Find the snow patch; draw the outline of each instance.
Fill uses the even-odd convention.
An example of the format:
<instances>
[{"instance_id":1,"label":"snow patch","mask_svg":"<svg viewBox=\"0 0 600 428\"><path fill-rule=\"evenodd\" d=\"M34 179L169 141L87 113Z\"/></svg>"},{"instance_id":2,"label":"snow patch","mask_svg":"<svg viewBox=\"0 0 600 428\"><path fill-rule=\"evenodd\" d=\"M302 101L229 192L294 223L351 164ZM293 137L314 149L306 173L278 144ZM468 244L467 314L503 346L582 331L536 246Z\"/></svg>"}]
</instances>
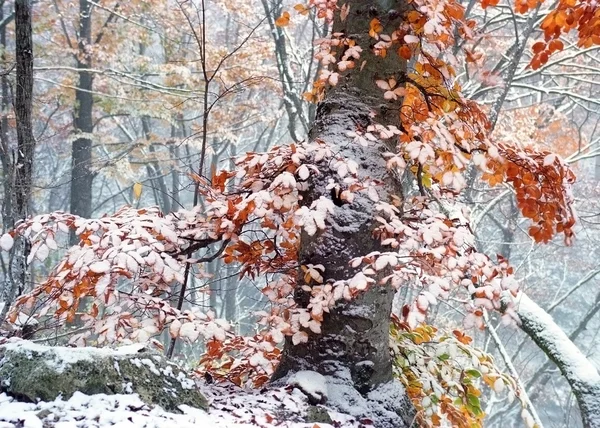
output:
<instances>
[{"instance_id":1,"label":"snow patch","mask_svg":"<svg viewBox=\"0 0 600 428\"><path fill-rule=\"evenodd\" d=\"M328 395L327 390L327 379L322 375L313 371L304 370L296 372L290 376L287 382L288 385L297 388L305 394L309 399L309 401L316 403L324 403L327 399Z\"/></svg>"},{"instance_id":2,"label":"snow patch","mask_svg":"<svg viewBox=\"0 0 600 428\"><path fill-rule=\"evenodd\" d=\"M312 428L315 424L302 421L308 407L302 394L291 394L284 388L276 388L258 391L243 390L232 385L226 386L211 385L203 392L212 404L209 412L184 405L180 406L181 414L166 412L159 407L152 408L142 402L137 394L127 395L110 395L100 394L89 396L78 392L66 401L58 399L51 402L27 403L18 402L4 393L0 394L0 428L19 426L35 428L49 427L60 428L90 427L97 428L119 427L178 428L206 427L211 428L249 428L259 426L265 428L275 427L282 428ZM357 428L362 425L352 417L326 409L334 421L334 425L319 423L319 428L332 428L336 427Z\"/></svg>"},{"instance_id":3,"label":"snow patch","mask_svg":"<svg viewBox=\"0 0 600 428\"><path fill-rule=\"evenodd\" d=\"M33 358L34 353L44 354L49 356L45 363L61 374L67 367L80 361L86 361L93 362L99 359L114 356L125 356L139 353L146 347L142 344L137 344L122 346L117 349L85 347L81 348L63 347L50 347L36 344L32 342L18 339L11 339L0 347L8 351L13 351L24 355L29 359Z\"/></svg>"},{"instance_id":4,"label":"snow patch","mask_svg":"<svg viewBox=\"0 0 600 428\"><path fill-rule=\"evenodd\" d=\"M186 376L184 372L179 372L176 379L180 382L183 389L194 389L195 387L195 382L191 379Z\"/></svg>"},{"instance_id":5,"label":"snow patch","mask_svg":"<svg viewBox=\"0 0 600 428\"><path fill-rule=\"evenodd\" d=\"M146 358L141 360L141 363L145 364L150 370L153 373L158 376L160 376L160 373L155 364L151 360Z\"/></svg>"},{"instance_id":6,"label":"snow patch","mask_svg":"<svg viewBox=\"0 0 600 428\"><path fill-rule=\"evenodd\" d=\"M413 420L405 420L404 423L399 415L403 415L408 419L412 419L413 408L407 396L404 388L399 381L393 380L380 386L364 397L355 389L349 371L344 368L345 373L341 372L336 373L336 377L327 376L327 381L329 393L329 399L328 404L341 412L348 414L362 421L368 420L373 421L374 426L385 428L409 426Z\"/></svg>"}]
</instances>

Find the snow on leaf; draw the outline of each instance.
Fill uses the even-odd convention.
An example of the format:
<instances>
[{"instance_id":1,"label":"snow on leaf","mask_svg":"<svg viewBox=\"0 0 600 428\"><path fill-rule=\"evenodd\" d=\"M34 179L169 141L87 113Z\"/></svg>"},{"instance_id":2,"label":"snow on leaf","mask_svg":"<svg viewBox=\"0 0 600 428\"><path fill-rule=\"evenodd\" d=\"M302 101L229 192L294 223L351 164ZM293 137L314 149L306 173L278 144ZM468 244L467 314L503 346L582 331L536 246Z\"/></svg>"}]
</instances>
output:
<instances>
[{"instance_id":1,"label":"snow on leaf","mask_svg":"<svg viewBox=\"0 0 600 428\"><path fill-rule=\"evenodd\" d=\"M98 296L102 296L104 293L107 287L110 284L111 278L109 274L107 275L103 275L96 283L95 289L97 297Z\"/></svg>"},{"instance_id":2,"label":"snow on leaf","mask_svg":"<svg viewBox=\"0 0 600 428\"><path fill-rule=\"evenodd\" d=\"M365 274L361 272L359 272L350 280L349 284L350 288L353 288L359 290L365 290L370 282L373 282L373 280L365 276Z\"/></svg>"},{"instance_id":3,"label":"snow on leaf","mask_svg":"<svg viewBox=\"0 0 600 428\"><path fill-rule=\"evenodd\" d=\"M182 324L179 330L179 337L185 338L191 342L193 342L198 338L199 334L199 333L196 329L194 323L189 322L185 322L187 323Z\"/></svg>"},{"instance_id":4,"label":"snow on leaf","mask_svg":"<svg viewBox=\"0 0 600 428\"><path fill-rule=\"evenodd\" d=\"M308 324L309 329L314 333L319 334L321 333L321 324L320 322L315 320L311 320Z\"/></svg>"},{"instance_id":5,"label":"snow on leaf","mask_svg":"<svg viewBox=\"0 0 600 428\"><path fill-rule=\"evenodd\" d=\"M171 338L175 338L179 335L182 324L178 319L175 319L171 324L169 327L169 331Z\"/></svg>"},{"instance_id":6,"label":"snow on leaf","mask_svg":"<svg viewBox=\"0 0 600 428\"><path fill-rule=\"evenodd\" d=\"M377 259L375 263L375 269L378 271L383 269L388 265L392 266L396 266L398 261L397 256L391 253L385 253L380 255Z\"/></svg>"},{"instance_id":7,"label":"snow on leaf","mask_svg":"<svg viewBox=\"0 0 600 428\"><path fill-rule=\"evenodd\" d=\"M41 244L35 253L35 255L38 260L43 262L48 256L49 254L49 249L47 245L45 244Z\"/></svg>"},{"instance_id":8,"label":"snow on leaf","mask_svg":"<svg viewBox=\"0 0 600 428\"><path fill-rule=\"evenodd\" d=\"M302 331L297 331L292 337L292 342L295 346L301 343L306 343L308 340L308 335L306 332Z\"/></svg>"},{"instance_id":9,"label":"snow on leaf","mask_svg":"<svg viewBox=\"0 0 600 428\"><path fill-rule=\"evenodd\" d=\"M0 248L4 251L10 251L14 244L14 238L8 233L4 233L0 238Z\"/></svg>"},{"instance_id":10,"label":"snow on leaf","mask_svg":"<svg viewBox=\"0 0 600 428\"><path fill-rule=\"evenodd\" d=\"M493 390L497 393L501 393L504 389L505 385L503 380L500 377L496 379L493 385Z\"/></svg>"},{"instance_id":11,"label":"snow on leaf","mask_svg":"<svg viewBox=\"0 0 600 428\"><path fill-rule=\"evenodd\" d=\"M307 166L305 165L301 165L296 172L301 180L305 180L309 178L310 172Z\"/></svg>"},{"instance_id":12,"label":"snow on leaf","mask_svg":"<svg viewBox=\"0 0 600 428\"><path fill-rule=\"evenodd\" d=\"M294 177L291 173L287 172L283 172L276 177L271 184L270 189L274 189L280 186L284 188L289 188L291 189L296 188L296 181Z\"/></svg>"},{"instance_id":13,"label":"snow on leaf","mask_svg":"<svg viewBox=\"0 0 600 428\"><path fill-rule=\"evenodd\" d=\"M404 38L405 43L419 43L419 39L417 36L408 34L409 35L405 35Z\"/></svg>"},{"instance_id":14,"label":"snow on leaf","mask_svg":"<svg viewBox=\"0 0 600 428\"><path fill-rule=\"evenodd\" d=\"M384 90L389 90L391 89L389 83L384 80L377 80L376 83L378 87Z\"/></svg>"},{"instance_id":15,"label":"snow on leaf","mask_svg":"<svg viewBox=\"0 0 600 428\"><path fill-rule=\"evenodd\" d=\"M550 154L544 157L543 166L548 166L553 164L557 158L556 154Z\"/></svg>"},{"instance_id":16,"label":"snow on leaf","mask_svg":"<svg viewBox=\"0 0 600 428\"><path fill-rule=\"evenodd\" d=\"M110 270L110 266L111 267L109 262L105 260L103 260L94 263L90 265L89 270L95 273L104 273Z\"/></svg>"},{"instance_id":17,"label":"snow on leaf","mask_svg":"<svg viewBox=\"0 0 600 428\"><path fill-rule=\"evenodd\" d=\"M305 266L300 266L305 273L305 277L304 275L305 282L310 283L311 279L315 280L318 284L323 282L323 278L321 274L325 269L323 265L319 264L317 265L309 264Z\"/></svg>"},{"instance_id":18,"label":"snow on leaf","mask_svg":"<svg viewBox=\"0 0 600 428\"><path fill-rule=\"evenodd\" d=\"M367 193L370 200L374 202L378 202L379 200L379 195L376 188L373 186L369 186Z\"/></svg>"}]
</instances>

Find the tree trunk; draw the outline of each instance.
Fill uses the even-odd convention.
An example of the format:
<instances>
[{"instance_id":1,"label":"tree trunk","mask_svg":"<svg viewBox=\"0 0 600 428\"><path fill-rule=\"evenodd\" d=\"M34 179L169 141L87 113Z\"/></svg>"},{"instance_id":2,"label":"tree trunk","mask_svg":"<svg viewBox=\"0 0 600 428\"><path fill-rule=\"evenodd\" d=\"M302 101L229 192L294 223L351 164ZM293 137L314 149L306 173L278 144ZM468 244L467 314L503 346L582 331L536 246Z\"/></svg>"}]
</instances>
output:
<instances>
[{"instance_id":1,"label":"tree trunk","mask_svg":"<svg viewBox=\"0 0 600 428\"><path fill-rule=\"evenodd\" d=\"M29 214L29 205L31 196L33 175L33 163L35 152L35 141L32 128L33 67L32 23L31 25L32 5L31 0L16 0L15 5L15 38L16 82L14 106L16 119L17 141L16 153L12 153L13 163L10 169L12 184L11 194L7 197L11 202L10 228L19 220L26 218ZM27 281L27 263L28 243L22 238L18 238L10 254L9 274L5 284L5 295L1 296L5 302L4 308L0 316L2 320L15 298L22 293ZM7 137L3 129L3 140Z\"/></svg>"},{"instance_id":2,"label":"tree trunk","mask_svg":"<svg viewBox=\"0 0 600 428\"><path fill-rule=\"evenodd\" d=\"M0 142L1 146L0 153L0 159L2 164L3 172L2 180L3 184L2 216L4 228L13 228L14 222L12 204L12 185L14 181L10 152L8 134L8 110L10 105L8 75L2 72L1 81L1 108L0 129ZM0 42L2 49L0 60L1 58L2 69L7 69L8 65L6 59L6 25L0 29ZM0 0L0 20L4 20L4 0Z\"/></svg>"},{"instance_id":3,"label":"tree trunk","mask_svg":"<svg viewBox=\"0 0 600 428\"><path fill-rule=\"evenodd\" d=\"M32 188L33 168L33 163L35 144L32 127L33 66L33 55L31 11L31 0L17 0L15 4L16 26L16 87L15 108L18 148L16 156L17 164L15 171L16 180L15 201L17 216L21 219L27 217L30 197Z\"/></svg>"},{"instance_id":4,"label":"tree trunk","mask_svg":"<svg viewBox=\"0 0 600 428\"><path fill-rule=\"evenodd\" d=\"M70 207L71 213L87 218L92 216L92 190L93 174L91 170L92 164L92 144L91 135L93 131L93 120L92 116L93 106L93 75L87 69L91 68L92 26L92 3L88 0L79 0L79 7L80 13L79 18L78 51L77 64L79 79L76 92L75 119L74 123L75 131L79 135L72 145L72 170L70 200Z\"/></svg>"},{"instance_id":5,"label":"tree trunk","mask_svg":"<svg viewBox=\"0 0 600 428\"><path fill-rule=\"evenodd\" d=\"M358 128L366 129L372 123L371 114L376 112L375 121L382 124L399 126L399 111L401 100L390 102L384 100L382 91L376 85L375 80L394 76L400 81L407 63L390 50L385 58L372 54L371 45L375 42L368 34L370 21L376 17L380 19L386 34L391 34L401 22L406 3L398 1L354 0L347 2L351 13L343 23L337 10L333 25L333 33L342 32L354 40L363 50L355 68L334 87L330 89L318 107L316 118L309 135L310 141L321 140L333 147L332 152L357 162L359 166L359 180L368 178L383 181L379 194L380 199L387 201L390 194L401 194L401 183L388 172L382 153L394 149L381 142L363 147L345 134ZM394 290L377 284L351 302L340 303L323 317L322 334L311 336L306 344L293 345L289 337L285 344L281 362L274 375L274 381L296 370L313 370L330 377L350 381L354 389L364 395L393 379L389 347L389 323ZM325 281L348 280L357 272L348 265L352 258L384 249L372 234L375 224L375 204L365 194L357 194L353 202L339 206L328 220L328 230L312 237L303 232L299 254L300 265L321 264L326 268L323 275ZM326 188L330 178L341 183L340 177L325 164L319 165L321 173L310 182L309 190L303 194L302 205L309 205L321 196L330 198L331 191ZM403 418L379 419L377 426L399 427L411 424L411 406L400 408L404 398L402 394L394 398L396 409ZM299 292L296 297L299 305L307 299ZM299 274L298 289L305 284Z\"/></svg>"},{"instance_id":6,"label":"tree trunk","mask_svg":"<svg viewBox=\"0 0 600 428\"><path fill-rule=\"evenodd\" d=\"M171 196L166 184L166 179L161 168L159 163L154 155L156 152L154 145L151 141L151 128L150 117L146 116L141 117L142 124L142 128L145 138L148 143L148 150L153 156L151 161L146 164L146 168L156 196L155 199L156 203L159 204L161 211L166 214L171 212Z\"/></svg>"}]
</instances>

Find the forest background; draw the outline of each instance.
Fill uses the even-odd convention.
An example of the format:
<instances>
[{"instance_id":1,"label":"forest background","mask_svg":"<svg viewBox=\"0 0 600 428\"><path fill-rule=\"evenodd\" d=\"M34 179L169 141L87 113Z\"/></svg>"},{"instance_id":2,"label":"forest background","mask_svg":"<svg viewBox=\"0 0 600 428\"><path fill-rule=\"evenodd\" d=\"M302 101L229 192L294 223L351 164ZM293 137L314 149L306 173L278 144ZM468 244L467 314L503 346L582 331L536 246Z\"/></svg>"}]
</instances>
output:
<instances>
[{"instance_id":1,"label":"forest background","mask_svg":"<svg viewBox=\"0 0 600 428\"><path fill-rule=\"evenodd\" d=\"M204 202L197 196L195 176L209 177L219 168L235 169L233 159L248 151L261 152L290 141L299 142L307 136L317 108L306 96L322 69L314 59L316 42L329 32L328 24L309 9L303 18L288 20L296 2L267 0L188 2L169 1L41 0L31 2L34 91L30 94L32 127L22 146L17 141L20 108L16 75L19 65L14 2L0 1L0 82L1 100L0 135L2 178L2 233L9 231L23 218L62 210L88 219L119 211L124 204L136 208L157 206L163 214ZM457 35L453 53L463 96L485 106L496 140L555 151L572 167L578 178L573 188L578 219L575 244L567 248L559 237L543 247L531 237L508 188L491 188L472 173L464 201L469 205L478 248L493 258L497 253L510 260L524 292L537 302L594 364L598 349L600 294L598 287L600 160L600 59L597 46L578 46L575 34L562 36L563 48L544 63L530 66L540 51L533 45L544 37L540 24L553 8L548 2L532 7L504 2L488 7L473 0L464 3L467 18L477 23L477 33L469 39ZM506 326L491 313L482 330L469 330L476 346L494 355L498 366L518 377L544 426L580 426L580 416L571 388L535 342L514 325ZM181 307L213 309L217 317L227 319L238 334L253 335L258 330L253 314L268 307L263 292L265 277L239 279L239 267L216 258L195 269ZM43 281L62 256L46 243L33 248L19 247L2 255L2 317L7 315L11 304ZM521 421L520 405L490 391L485 406L486 426L504 426L507 420ZM175 358L194 364L205 350L203 344L172 340L166 332L156 337ZM51 317L35 327L35 341L57 345L86 327L59 330ZM432 324L461 325L461 301L441 301L427 317ZM23 270L14 269L19 250L31 255ZM398 302L412 298L409 287L400 290ZM154 331L141 329L139 335L156 336ZM68 242L56 242L56 247L65 248Z\"/></svg>"}]
</instances>

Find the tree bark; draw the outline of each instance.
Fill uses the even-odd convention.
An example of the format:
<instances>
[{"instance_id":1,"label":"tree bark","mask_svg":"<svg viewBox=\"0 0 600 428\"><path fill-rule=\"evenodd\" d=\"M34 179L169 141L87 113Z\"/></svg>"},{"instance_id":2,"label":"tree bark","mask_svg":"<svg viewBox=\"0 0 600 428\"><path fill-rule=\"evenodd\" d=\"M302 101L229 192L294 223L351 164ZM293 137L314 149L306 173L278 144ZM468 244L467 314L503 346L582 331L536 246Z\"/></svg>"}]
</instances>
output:
<instances>
[{"instance_id":1,"label":"tree bark","mask_svg":"<svg viewBox=\"0 0 600 428\"><path fill-rule=\"evenodd\" d=\"M146 165L148 176L151 180L156 197L155 198L156 203L160 206L162 212L166 214L171 212L171 195L167 188L165 175L162 170L159 163L154 156ZM148 143L148 149L153 156L156 152L156 150L151 140L151 128L150 117L146 116L141 117L142 124L142 128L145 138Z\"/></svg>"},{"instance_id":2,"label":"tree bark","mask_svg":"<svg viewBox=\"0 0 600 428\"><path fill-rule=\"evenodd\" d=\"M316 118L309 135L310 141L321 140L333 147L332 151L359 164L359 179L381 179L380 200L388 200L389 194L401 194L401 184L388 171L381 153L395 149L382 142L362 147L345 134L358 128L366 129L372 122L371 114L376 112L375 121L382 124L399 126L399 111L401 100L388 102L383 99L383 93L376 85L375 80L395 76L399 82L406 69L406 62L391 51L386 58L375 56L370 47L374 40L368 36L370 21L377 16L384 27L384 33L389 34L400 25L406 3L402 1L353 0L347 2L351 13L343 23L337 11L333 25L333 33L341 32L355 40L363 50L356 69L341 78L338 85L330 89L318 107ZM311 334L306 344L293 345L289 337L285 344L281 362L273 377L274 381L298 370L313 370L330 377L350 380L354 388L364 395L393 379L389 347L389 322L394 291L388 287L376 285L350 302L339 303L329 314L325 314L319 335ZM325 281L348 280L357 272L348 265L351 258L384 249L372 234L375 224L375 204L363 194L357 194L353 202L339 206L328 220L328 229L314 236L303 233L299 253L299 265L322 264L325 268L323 276ZM325 163L319 166L321 173L309 182L309 190L302 195L302 205L309 205L322 196L330 199L331 191L326 188L330 178L340 183L339 176ZM381 422L379 426L402 426L410 424L410 411L405 408L397 413L405 417ZM306 297L299 291L295 299L300 306L306 303ZM305 284L299 273L298 290Z\"/></svg>"},{"instance_id":3,"label":"tree bark","mask_svg":"<svg viewBox=\"0 0 600 428\"><path fill-rule=\"evenodd\" d=\"M87 218L92 216L92 185L94 176L91 170L92 164L92 142L91 135L93 131L93 119L92 115L94 102L92 93L93 85L93 74L86 70L91 69L92 61L91 49L92 45L92 3L88 0L79 0L79 7L80 13L79 18L78 49L77 64L79 80L76 91L76 98L74 128L78 136L72 145L72 170L70 200L70 207L71 213Z\"/></svg>"},{"instance_id":4,"label":"tree bark","mask_svg":"<svg viewBox=\"0 0 600 428\"><path fill-rule=\"evenodd\" d=\"M29 215L29 205L32 191L33 171L33 163L35 152L35 140L32 128L33 66L32 20L32 0L16 0L14 5L15 11L15 38L16 82L14 108L16 121L17 141L16 151L12 155L12 164L9 170L11 175L12 185L6 198L10 200L10 228L18 221L24 219ZM26 261L28 250L27 242L23 238L19 238L11 250L9 272L5 282L4 296L0 296L5 303L0 319L3 319L16 296L22 293L27 281L27 265ZM2 140L6 143L6 122L3 118ZM3 95L6 95L4 89L5 82L3 80Z\"/></svg>"},{"instance_id":5,"label":"tree bark","mask_svg":"<svg viewBox=\"0 0 600 428\"><path fill-rule=\"evenodd\" d=\"M33 168L33 162L35 147L35 141L32 128L33 66L33 55L31 11L31 0L17 0L15 4L16 26L16 85L15 108L18 148L16 156L17 162L15 170L15 203L18 219L27 217L30 197L32 188Z\"/></svg>"}]
</instances>

